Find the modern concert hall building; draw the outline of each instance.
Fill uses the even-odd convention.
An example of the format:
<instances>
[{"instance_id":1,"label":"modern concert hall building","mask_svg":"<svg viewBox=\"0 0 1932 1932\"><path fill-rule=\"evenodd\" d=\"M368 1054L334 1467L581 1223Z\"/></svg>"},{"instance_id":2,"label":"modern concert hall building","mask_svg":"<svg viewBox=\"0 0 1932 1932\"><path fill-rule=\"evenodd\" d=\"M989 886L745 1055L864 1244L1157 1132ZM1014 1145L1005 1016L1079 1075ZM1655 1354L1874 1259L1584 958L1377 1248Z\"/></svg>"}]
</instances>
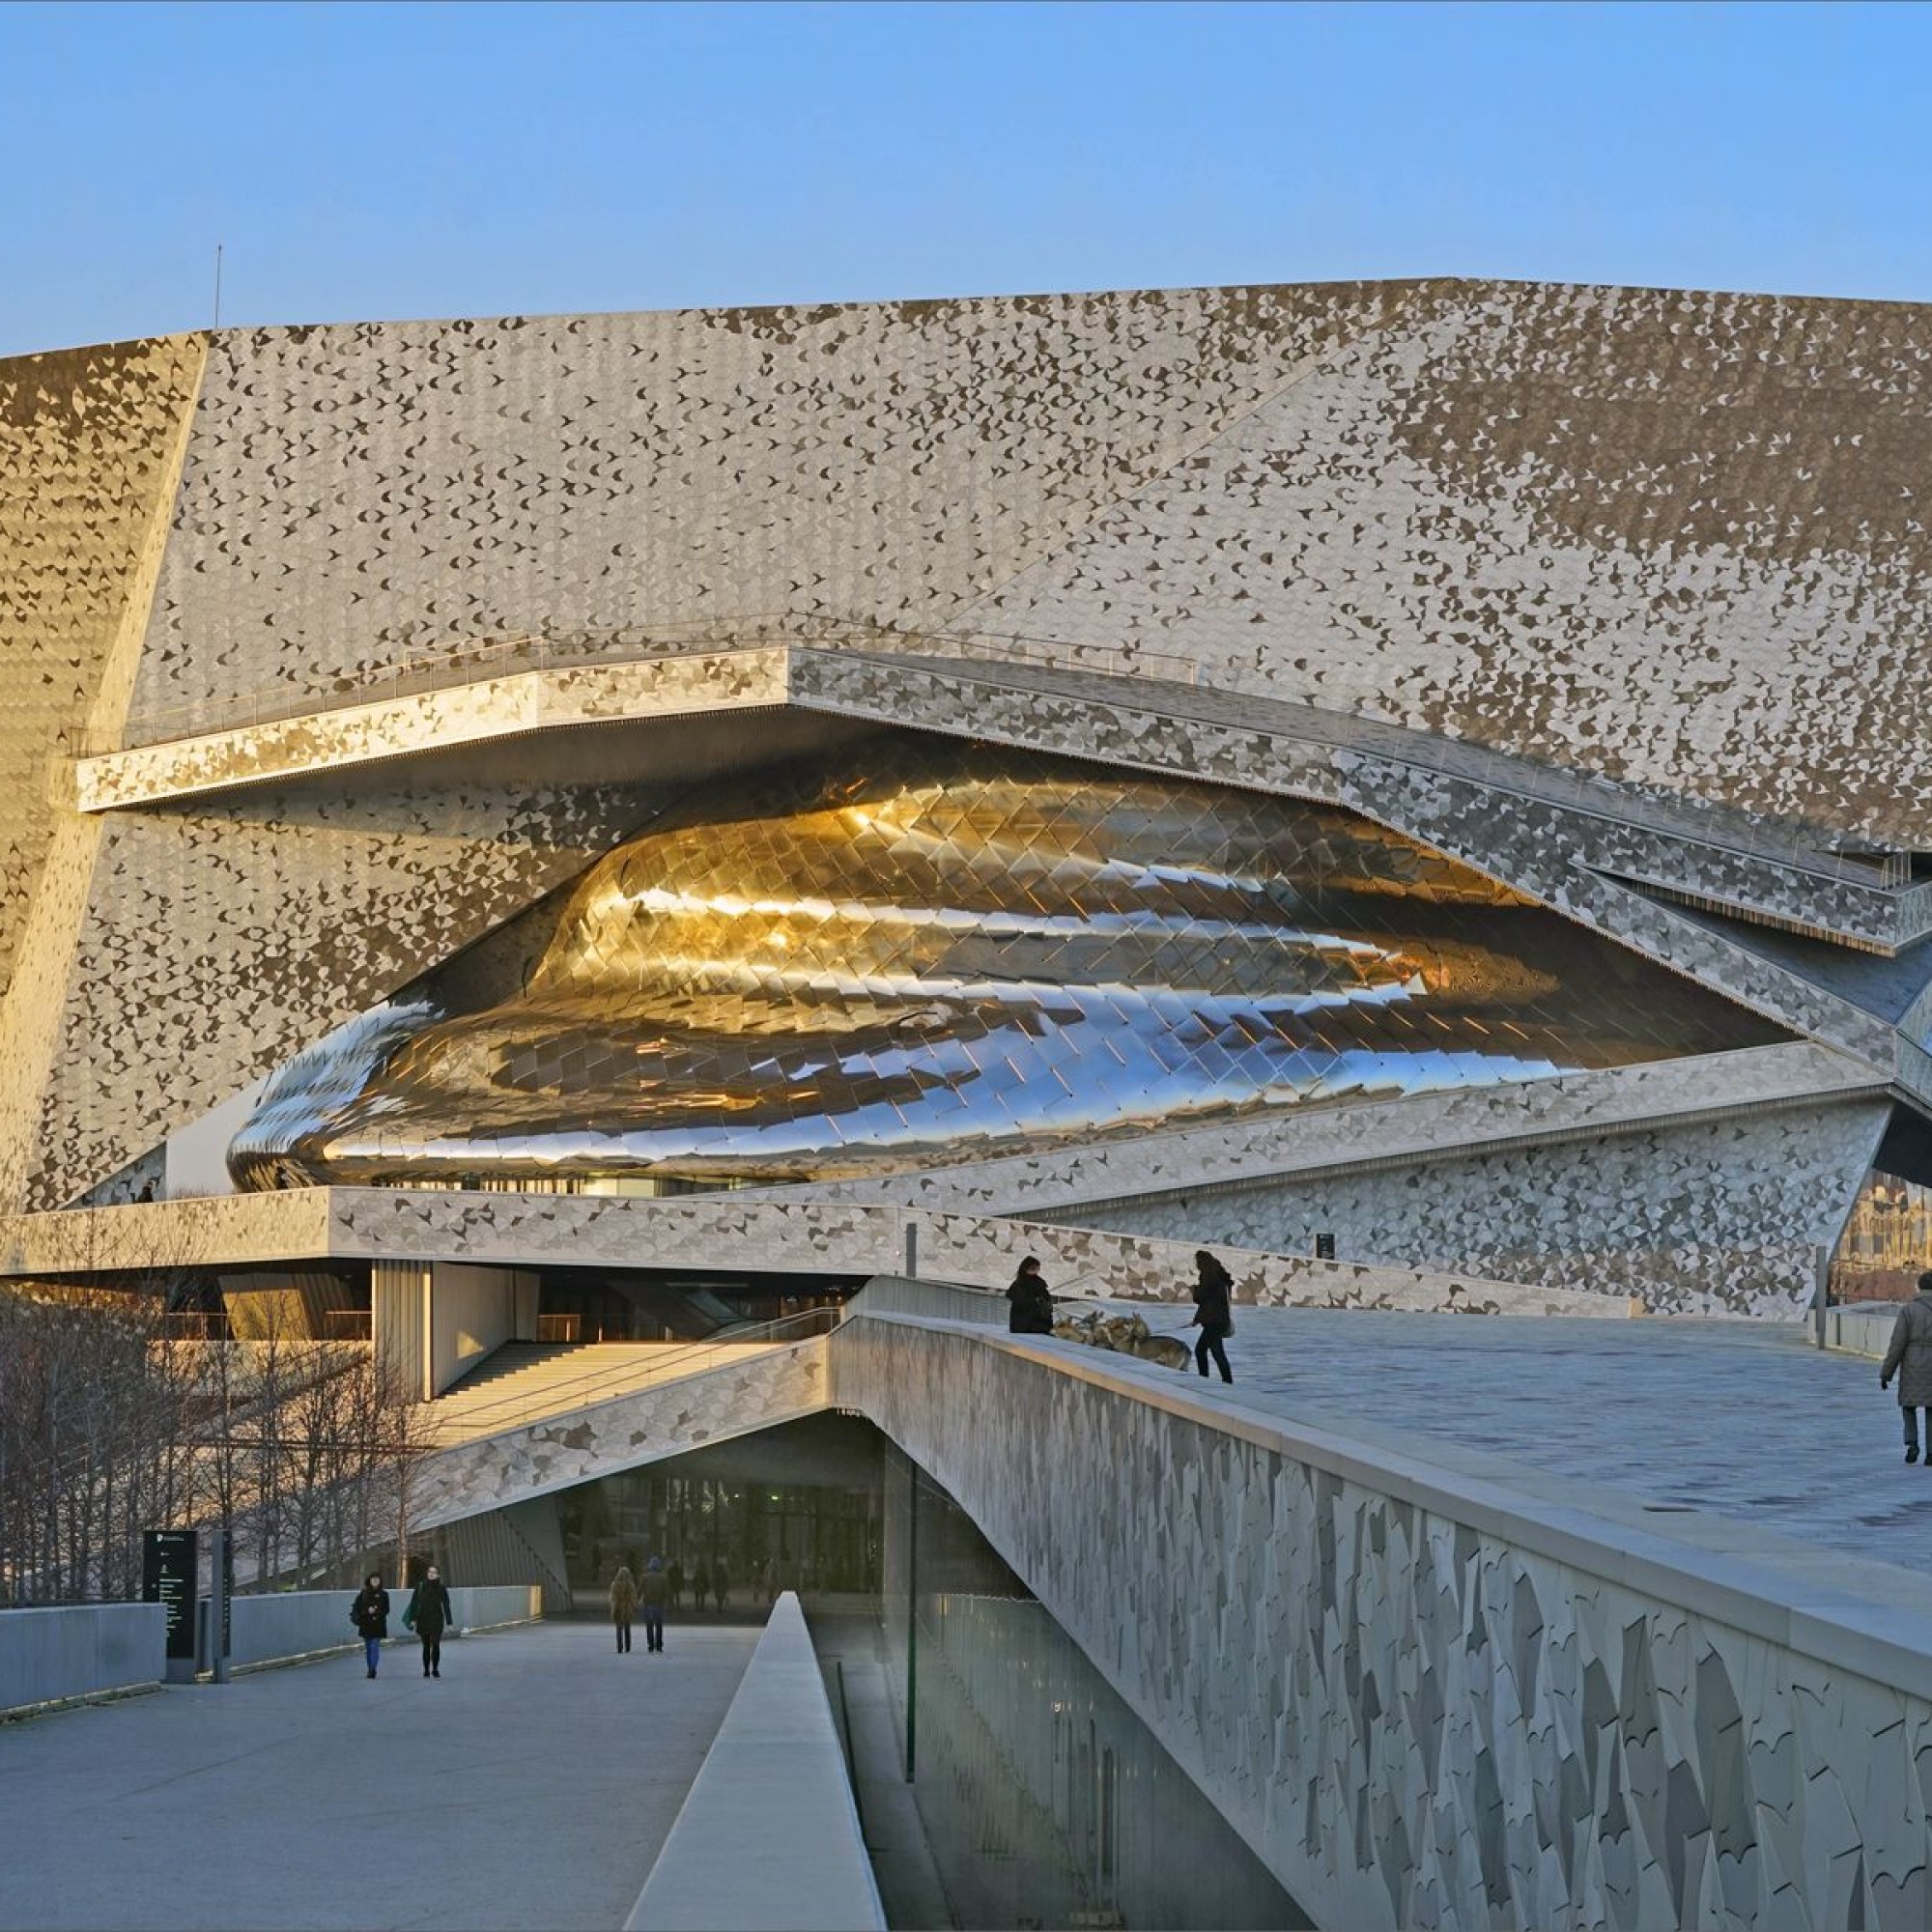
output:
<instances>
[{"instance_id":1,"label":"modern concert hall building","mask_svg":"<svg viewBox=\"0 0 1932 1932\"><path fill-rule=\"evenodd\" d=\"M1886 1830L1852 1775L1905 1721L1932 1763L1932 1691L1796 1625L1646 1557L1587 1555L1576 1515L1505 1517L1449 1470L1209 1414L1207 1399L963 1326L1029 1251L1072 1293L1183 1301L1196 1248L1229 1259L1242 1301L1322 1308L1803 1319L1863 1197L1932 1177L1932 309L1859 301L1433 280L214 331L0 360L0 1277L190 1295L210 1333L368 1340L442 1420L420 1522L469 1574L524 1560L568 1596L566 1493L770 1430L859 1419L949 1493L1294 1899L1324 1923L1692 1922L1697 1829L1742 1861L1783 1776L1779 1832L1844 1812L1872 1861ZM1730 1923L1779 1915L1771 1853L1724 1869ZM1119 1468L1204 1499L1149 1529L1107 1484ZM1911 1843L1922 1901L1932 1801L1902 1768Z\"/></svg>"},{"instance_id":2,"label":"modern concert hall building","mask_svg":"<svg viewBox=\"0 0 1932 1932\"><path fill-rule=\"evenodd\" d=\"M1445 281L228 331L25 357L0 366L8 568L0 615L0 781L10 802L0 922L0 1190L12 1211L310 1184L894 1204L1303 1255L1639 1298L1653 1308L1793 1315L1806 1304L1869 1171L1932 1176L1921 1124L1932 1096L1924 711L1922 315L1884 305Z\"/></svg>"}]
</instances>

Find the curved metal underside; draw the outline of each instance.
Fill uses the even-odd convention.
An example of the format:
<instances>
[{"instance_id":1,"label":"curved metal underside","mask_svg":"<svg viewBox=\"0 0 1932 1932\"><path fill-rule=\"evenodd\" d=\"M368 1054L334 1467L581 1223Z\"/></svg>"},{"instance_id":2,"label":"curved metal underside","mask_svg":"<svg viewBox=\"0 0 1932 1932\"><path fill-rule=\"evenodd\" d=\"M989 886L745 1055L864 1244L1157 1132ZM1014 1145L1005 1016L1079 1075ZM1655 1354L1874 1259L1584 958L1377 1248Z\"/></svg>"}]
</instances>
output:
<instances>
[{"instance_id":1,"label":"curved metal underside","mask_svg":"<svg viewBox=\"0 0 1932 1932\"><path fill-rule=\"evenodd\" d=\"M463 1010L431 997L364 1016L285 1068L230 1151L242 1185L611 1178L776 1180L875 1173L1258 1111L1507 1082L1765 1043L1787 1037L1763 1021L1441 856L1340 810L979 746L883 737L850 753L840 769L714 783L595 865L564 899L524 986L497 1004Z\"/></svg>"}]
</instances>

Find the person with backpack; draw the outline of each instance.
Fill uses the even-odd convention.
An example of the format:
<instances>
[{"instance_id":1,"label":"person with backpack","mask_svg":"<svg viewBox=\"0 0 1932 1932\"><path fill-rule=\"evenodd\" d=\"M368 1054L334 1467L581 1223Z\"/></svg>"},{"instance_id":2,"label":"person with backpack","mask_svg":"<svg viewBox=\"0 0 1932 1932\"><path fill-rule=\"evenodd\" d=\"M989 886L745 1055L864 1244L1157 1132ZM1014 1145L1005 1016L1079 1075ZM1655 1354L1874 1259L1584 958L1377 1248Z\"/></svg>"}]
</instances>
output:
<instances>
[{"instance_id":1,"label":"person with backpack","mask_svg":"<svg viewBox=\"0 0 1932 1932\"><path fill-rule=\"evenodd\" d=\"M390 1605L389 1595L383 1586L379 1573L370 1573L351 1607L351 1621L364 1641L367 1677L372 1680L378 1677L381 1644L387 1634L386 1623Z\"/></svg>"},{"instance_id":2,"label":"person with backpack","mask_svg":"<svg viewBox=\"0 0 1932 1932\"><path fill-rule=\"evenodd\" d=\"M1200 1325L1202 1333L1194 1350L1198 1374L1204 1378L1208 1375L1208 1360L1210 1352L1226 1384L1234 1381L1223 1343L1234 1330L1231 1297L1234 1283L1228 1271L1209 1251L1196 1251L1197 1278L1191 1293L1197 1310L1188 1326Z\"/></svg>"},{"instance_id":3,"label":"person with backpack","mask_svg":"<svg viewBox=\"0 0 1932 1932\"><path fill-rule=\"evenodd\" d=\"M405 1628L413 1631L422 1645L423 1676L440 1678L440 1637L455 1622L448 1589L440 1578L438 1567L432 1563L415 1586L403 1617Z\"/></svg>"}]
</instances>

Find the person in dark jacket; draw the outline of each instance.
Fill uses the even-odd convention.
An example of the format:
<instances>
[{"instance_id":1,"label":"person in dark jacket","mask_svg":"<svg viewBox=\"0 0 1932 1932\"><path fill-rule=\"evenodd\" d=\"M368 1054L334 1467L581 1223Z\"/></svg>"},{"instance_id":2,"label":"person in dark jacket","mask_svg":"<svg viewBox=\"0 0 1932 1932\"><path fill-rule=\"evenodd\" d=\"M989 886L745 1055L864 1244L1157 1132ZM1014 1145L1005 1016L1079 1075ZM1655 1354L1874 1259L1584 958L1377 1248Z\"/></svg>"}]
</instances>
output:
<instances>
[{"instance_id":1,"label":"person in dark jacket","mask_svg":"<svg viewBox=\"0 0 1932 1932\"><path fill-rule=\"evenodd\" d=\"M1010 1304L1009 1332L1016 1334L1050 1334L1053 1326L1053 1305L1051 1293L1040 1270L1040 1264L1037 1257L1027 1256L1022 1261L1013 1281L1006 1293Z\"/></svg>"},{"instance_id":2,"label":"person in dark jacket","mask_svg":"<svg viewBox=\"0 0 1932 1932\"><path fill-rule=\"evenodd\" d=\"M351 1611L352 1622L364 1640L367 1678L377 1678L381 1644L387 1634L386 1623L390 1605L388 1592L383 1587L379 1573L371 1573L354 1601Z\"/></svg>"},{"instance_id":3,"label":"person in dark jacket","mask_svg":"<svg viewBox=\"0 0 1932 1932\"><path fill-rule=\"evenodd\" d=\"M681 1561L674 1556L666 1571L668 1580L670 1607L681 1609L682 1604L685 1576Z\"/></svg>"},{"instance_id":4,"label":"person in dark jacket","mask_svg":"<svg viewBox=\"0 0 1932 1932\"><path fill-rule=\"evenodd\" d=\"M724 1560L721 1557L714 1560L711 1572L711 1587L717 1611L722 1613L726 1606L729 1577Z\"/></svg>"},{"instance_id":5,"label":"person in dark jacket","mask_svg":"<svg viewBox=\"0 0 1932 1932\"><path fill-rule=\"evenodd\" d=\"M664 1610L668 1592L668 1579L657 1555L650 1558L640 1582L639 1594L642 1608L648 1652L662 1652L664 1648Z\"/></svg>"},{"instance_id":6,"label":"person in dark jacket","mask_svg":"<svg viewBox=\"0 0 1932 1932\"><path fill-rule=\"evenodd\" d=\"M700 1558L696 1564L692 1578L695 1607L700 1614L704 1611L711 1582L709 1567L705 1559Z\"/></svg>"},{"instance_id":7,"label":"person in dark jacket","mask_svg":"<svg viewBox=\"0 0 1932 1932\"><path fill-rule=\"evenodd\" d=\"M1925 1463L1932 1467L1932 1269L1919 1275L1916 1298L1899 1312L1880 1373L1880 1388L1887 1388L1895 1374L1898 1379L1898 1400L1902 1415L1906 1463L1920 1460L1919 1409L1926 1409Z\"/></svg>"},{"instance_id":8,"label":"person in dark jacket","mask_svg":"<svg viewBox=\"0 0 1932 1932\"><path fill-rule=\"evenodd\" d=\"M1223 1265L1208 1251L1196 1251L1197 1278L1191 1293L1197 1310L1188 1326L1200 1325L1202 1332L1195 1349L1195 1358L1200 1377L1208 1377L1208 1359L1211 1353L1224 1382L1231 1384L1234 1380L1223 1343L1234 1327L1231 1301L1233 1280Z\"/></svg>"},{"instance_id":9,"label":"person in dark jacket","mask_svg":"<svg viewBox=\"0 0 1932 1932\"><path fill-rule=\"evenodd\" d=\"M429 1565L414 1589L403 1617L405 1628L413 1631L422 1644L423 1676L440 1678L440 1637L454 1622L450 1596L436 1565Z\"/></svg>"}]
</instances>

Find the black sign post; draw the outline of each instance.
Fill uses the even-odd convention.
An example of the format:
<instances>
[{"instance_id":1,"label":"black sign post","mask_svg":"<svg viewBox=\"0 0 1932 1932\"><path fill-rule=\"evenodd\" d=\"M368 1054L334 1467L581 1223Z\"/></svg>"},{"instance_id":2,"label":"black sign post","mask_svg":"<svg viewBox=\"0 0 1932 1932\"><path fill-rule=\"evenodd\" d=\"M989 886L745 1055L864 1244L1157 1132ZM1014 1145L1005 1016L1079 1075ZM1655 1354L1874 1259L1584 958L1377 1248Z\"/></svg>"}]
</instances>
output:
<instances>
[{"instance_id":1,"label":"black sign post","mask_svg":"<svg viewBox=\"0 0 1932 1932\"><path fill-rule=\"evenodd\" d=\"M198 1533L193 1530L151 1530L144 1533L142 1601L165 1605L167 1678L170 1682L193 1682L197 1656L195 1620L198 1576Z\"/></svg>"}]
</instances>

